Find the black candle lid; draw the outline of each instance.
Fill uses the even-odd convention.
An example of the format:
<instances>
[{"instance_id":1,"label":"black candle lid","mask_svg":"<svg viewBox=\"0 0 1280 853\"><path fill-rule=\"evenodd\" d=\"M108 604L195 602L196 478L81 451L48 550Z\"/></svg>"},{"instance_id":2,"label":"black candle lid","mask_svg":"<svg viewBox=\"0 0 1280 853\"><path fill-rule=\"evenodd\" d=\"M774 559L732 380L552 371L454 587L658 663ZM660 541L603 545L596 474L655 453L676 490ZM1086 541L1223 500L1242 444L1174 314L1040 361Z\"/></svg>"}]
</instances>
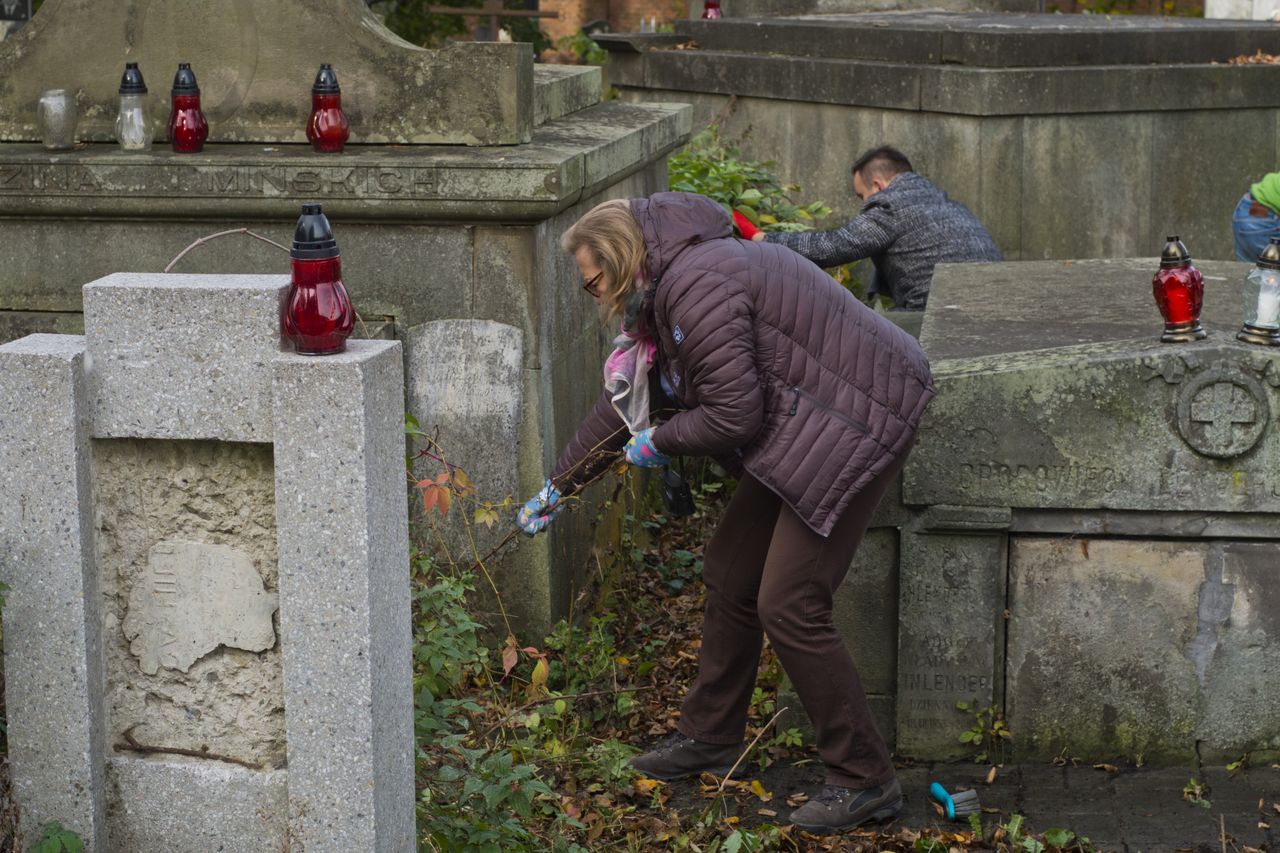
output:
<instances>
[{"instance_id":1,"label":"black candle lid","mask_svg":"<svg viewBox=\"0 0 1280 853\"><path fill-rule=\"evenodd\" d=\"M189 63L180 63L174 78L171 96L199 95L200 91L194 74Z\"/></svg>"},{"instance_id":2,"label":"black candle lid","mask_svg":"<svg viewBox=\"0 0 1280 853\"><path fill-rule=\"evenodd\" d=\"M312 90L312 94L340 94L341 90L335 73L329 63L323 63L320 67L315 79Z\"/></svg>"},{"instance_id":3,"label":"black candle lid","mask_svg":"<svg viewBox=\"0 0 1280 853\"><path fill-rule=\"evenodd\" d=\"M127 62L123 73L118 93L122 95L131 94L147 94L148 90L137 62Z\"/></svg>"},{"instance_id":4,"label":"black candle lid","mask_svg":"<svg viewBox=\"0 0 1280 853\"><path fill-rule=\"evenodd\" d=\"M307 203L302 206L301 214L298 220L291 250L291 258L303 260L315 260L339 257L339 250L327 217L323 214L321 203Z\"/></svg>"},{"instance_id":5,"label":"black candle lid","mask_svg":"<svg viewBox=\"0 0 1280 853\"><path fill-rule=\"evenodd\" d=\"M1166 237L1167 241L1161 254L1161 267L1177 267L1191 263L1191 258L1186 247L1177 235Z\"/></svg>"}]
</instances>

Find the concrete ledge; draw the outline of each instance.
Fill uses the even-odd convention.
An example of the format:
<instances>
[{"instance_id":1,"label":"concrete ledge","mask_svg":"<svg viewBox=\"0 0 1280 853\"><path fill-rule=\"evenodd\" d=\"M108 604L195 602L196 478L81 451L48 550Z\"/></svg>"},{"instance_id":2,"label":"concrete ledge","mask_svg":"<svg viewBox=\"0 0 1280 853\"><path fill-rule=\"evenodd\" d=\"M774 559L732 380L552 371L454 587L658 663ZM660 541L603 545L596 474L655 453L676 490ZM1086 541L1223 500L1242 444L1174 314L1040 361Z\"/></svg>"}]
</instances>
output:
<instances>
[{"instance_id":1,"label":"concrete ledge","mask_svg":"<svg viewBox=\"0 0 1280 853\"><path fill-rule=\"evenodd\" d=\"M300 203L323 197L327 214L334 219L383 221L543 220L649 164L688 139L692 111L684 104L641 105L610 101L545 124L534 133L531 144L514 147L348 147L341 164L304 146L289 145L249 151L243 146L210 145L199 155L178 155L160 149L144 154L123 154L115 146L97 145L78 151L51 154L36 144L0 144L0 202L7 216L50 215L183 219L296 218Z\"/></svg>"},{"instance_id":2,"label":"concrete ledge","mask_svg":"<svg viewBox=\"0 0 1280 853\"><path fill-rule=\"evenodd\" d=\"M1280 106L1280 65L1191 64L1175 66L1108 65L1043 68L992 68L788 56L710 50L650 51L610 67L611 80L620 87L700 93L976 116L1080 114L1259 108Z\"/></svg>"},{"instance_id":3,"label":"concrete ledge","mask_svg":"<svg viewBox=\"0 0 1280 853\"><path fill-rule=\"evenodd\" d=\"M802 17L677 22L677 35L694 41L704 50L737 52L770 53L851 60L1003 68L1066 66L1170 64L1223 62L1241 54L1280 52L1280 29L1268 22L1129 16L976 13L915 10L907 12L813 15ZM641 41L635 48L650 47Z\"/></svg>"},{"instance_id":4,"label":"concrete ledge","mask_svg":"<svg viewBox=\"0 0 1280 853\"><path fill-rule=\"evenodd\" d=\"M256 771L221 762L193 759L157 760L115 755L107 762L107 806L112 851L166 851L170 853L256 853L288 849L286 815L287 779L286 771Z\"/></svg>"},{"instance_id":5,"label":"concrete ledge","mask_svg":"<svg viewBox=\"0 0 1280 853\"><path fill-rule=\"evenodd\" d=\"M602 73L600 68L592 66L537 64L533 68L534 108L533 122L536 127L597 104L601 101Z\"/></svg>"}]
</instances>

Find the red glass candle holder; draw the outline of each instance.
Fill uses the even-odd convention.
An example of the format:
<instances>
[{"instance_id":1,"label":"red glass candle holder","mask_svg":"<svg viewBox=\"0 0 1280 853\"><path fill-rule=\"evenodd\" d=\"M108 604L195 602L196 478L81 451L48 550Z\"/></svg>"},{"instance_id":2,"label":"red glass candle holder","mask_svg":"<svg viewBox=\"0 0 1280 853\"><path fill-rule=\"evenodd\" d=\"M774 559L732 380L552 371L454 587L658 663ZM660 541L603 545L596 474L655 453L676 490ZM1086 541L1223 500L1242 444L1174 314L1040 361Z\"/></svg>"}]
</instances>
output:
<instances>
[{"instance_id":1,"label":"red glass candle holder","mask_svg":"<svg viewBox=\"0 0 1280 853\"><path fill-rule=\"evenodd\" d=\"M719 19L723 18L720 0L704 0L704 7L700 17L703 19Z\"/></svg>"},{"instance_id":2,"label":"red glass candle holder","mask_svg":"<svg viewBox=\"0 0 1280 853\"><path fill-rule=\"evenodd\" d=\"M349 123L341 107L341 93L335 73L329 64L321 64L312 89L312 109L305 134L315 151L325 153L341 153L349 136Z\"/></svg>"},{"instance_id":3,"label":"red glass candle holder","mask_svg":"<svg viewBox=\"0 0 1280 853\"><path fill-rule=\"evenodd\" d=\"M281 312L281 327L283 335L298 353L306 355L322 355L341 353L354 326L355 313L341 278L340 255L328 221L319 204L304 204L299 219L291 252L292 277L289 291Z\"/></svg>"},{"instance_id":4,"label":"red glass candle holder","mask_svg":"<svg viewBox=\"0 0 1280 853\"><path fill-rule=\"evenodd\" d=\"M200 92L195 76L188 63L180 63L176 74L171 92L171 110L167 125L167 137L176 153L199 153L208 137L208 123L201 109Z\"/></svg>"},{"instance_id":5,"label":"red glass candle holder","mask_svg":"<svg viewBox=\"0 0 1280 853\"><path fill-rule=\"evenodd\" d=\"M1200 317L1203 301L1203 276L1193 264L1185 246L1177 236L1170 236L1161 255L1161 265L1153 279L1153 293L1159 310L1165 322L1161 342L1187 342L1207 338L1207 333L1200 324Z\"/></svg>"}]
</instances>

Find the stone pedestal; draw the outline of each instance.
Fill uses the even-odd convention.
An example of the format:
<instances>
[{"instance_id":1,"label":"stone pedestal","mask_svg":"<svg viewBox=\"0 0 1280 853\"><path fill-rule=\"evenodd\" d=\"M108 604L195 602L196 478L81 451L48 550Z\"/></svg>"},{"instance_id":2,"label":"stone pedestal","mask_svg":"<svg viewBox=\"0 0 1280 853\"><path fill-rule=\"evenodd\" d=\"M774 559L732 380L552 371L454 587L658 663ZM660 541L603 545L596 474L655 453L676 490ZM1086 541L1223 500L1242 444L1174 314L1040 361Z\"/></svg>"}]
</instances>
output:
<instances>
[{"instance_id":1,"label":"stone pedestal","mask_svg":"<svg viewBox=\"0 0 1280 853\"><path fill-rule=\"evenodd\" d=\"M12 589L4 612L7 722L15 797L28 838L54 819L79 833L92 851L256 851L301 846L314 851L415 850L414 747L407 516L404 498L402 356L396 341L352 341L344 354L313 359L281 351L277 320L287 277L117 274L85 286L85 337L34 335L0 347L0 397L18 414L0 424L0 456L7 479L0 499L1 579Z\"/></svg>"}]
</instances>

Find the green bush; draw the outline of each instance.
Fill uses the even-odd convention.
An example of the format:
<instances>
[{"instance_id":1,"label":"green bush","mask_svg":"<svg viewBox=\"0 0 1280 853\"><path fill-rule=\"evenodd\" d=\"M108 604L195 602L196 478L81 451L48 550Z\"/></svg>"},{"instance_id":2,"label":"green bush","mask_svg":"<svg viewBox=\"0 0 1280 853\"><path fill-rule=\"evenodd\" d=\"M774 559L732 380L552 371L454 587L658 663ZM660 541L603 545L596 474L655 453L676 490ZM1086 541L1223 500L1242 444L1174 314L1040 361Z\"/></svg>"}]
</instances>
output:
<instances>
[{"instance_id":1,"label":"green bush","mask_svg":"<svg viewBox=\"0 0 1280 853\"><path fill-rule=\"evenodd\" d=\"M697 193L710 197L730 211L736 210L763 231L808 231L832 213L830 207L821 200L800 205L791 196L800 192L801 186L794 184L784 184L774 172L775 162L743 160L738 147L723 140L715 123L699 133L679 152L669 159L669 190ZM847 264L827 270L835 280L861 300L867 301L867 284L855 273L855 264ZM886 297L878 296L872 306L880 310L893 305Z\"/></svg>"},{"instance_id":2,"label":"green bush","mask_svg":"<svg viewBox=\"0 0 1280 853\"><path fill-rule=\"evenodd\" d=\"M789 194L801 190L797 184L784 185L773 171L775 162L743 160L739 148L720 139L718 126L712 124L699 133L678 153L669 159L669 188L674 191L698 193L712 198L729 210L737 210L764 231L802 231L811 229L814 222L830 215L831 209L820 200L804 206L793 202Z\"/></svg>"}]
</instances>

